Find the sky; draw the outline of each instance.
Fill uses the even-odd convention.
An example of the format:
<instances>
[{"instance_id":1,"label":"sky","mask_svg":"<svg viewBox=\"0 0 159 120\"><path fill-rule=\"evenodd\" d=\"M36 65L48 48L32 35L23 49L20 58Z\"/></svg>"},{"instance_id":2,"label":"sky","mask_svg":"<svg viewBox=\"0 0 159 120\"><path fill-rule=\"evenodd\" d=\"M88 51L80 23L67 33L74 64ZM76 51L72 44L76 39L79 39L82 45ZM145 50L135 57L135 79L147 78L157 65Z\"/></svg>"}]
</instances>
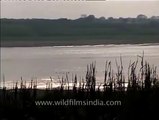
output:
<instances>
[{"instance_id":1,"label":"sky","mask_svg":"<svg viewBox=\"0 0 159 120\"><path fill-rule=\"evenodd\" d=\"M96 17L100 17L103 16L107 18L110 17L118 18L119 17L135 17L140 14L144 14L149 17L154 16L159 16L159 0L154 1L150 0L145 1L141 0L142 1L133 0L135 1L129 0L122 1L120 0L116 0L99 1L92 2L84 1L62 1L64 0L56 1L45 1L47 0L39 1L33 1L29 0L23 1L10 0L12 1L6 0L1 0L1 18L14 18L18 19L21 18L35 18L54 19L63 18L74 19L78 18L83 14L89 15L92 14L96 16Z\"/></svg>"}]
</instances>

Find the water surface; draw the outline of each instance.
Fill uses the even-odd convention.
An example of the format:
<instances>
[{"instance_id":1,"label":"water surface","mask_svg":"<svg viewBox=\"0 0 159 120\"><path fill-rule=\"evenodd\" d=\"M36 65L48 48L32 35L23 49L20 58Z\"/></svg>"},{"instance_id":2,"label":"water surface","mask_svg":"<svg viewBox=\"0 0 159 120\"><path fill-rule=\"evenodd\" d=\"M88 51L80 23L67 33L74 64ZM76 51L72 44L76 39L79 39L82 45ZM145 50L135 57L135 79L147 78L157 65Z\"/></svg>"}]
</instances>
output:
<instances>
[{"instance_id":1,"label":"water surface","mask_svg":"<svg viewBox=\"0 0 159 120\"><path fill-rule=\"evenodd\" d=\"M115 60L119 61L119 57L122 56L122 58L124 69L125 75L127 75L128 67L131 59L132 62L137 59L137 55L142 55L143 51L144 51L145 60L149 61L151 65L152 64L156 65L159 69L159 45L99 45L97 46L65 46L43 47L21 47L5 48L1 48L1 82L2 80L2 74L4 74L6 82L7 81L15 81L20 80L21 75L22 76L24 80L29 80L33 78L44 79L48 79L51 75L56 81L59 75L59 77L65 76L66 72L69 72L69 78L72 79L72 74L77 74L79 79L83 77L85 77L87 65L93 62L96 62L96 71L97 80L99 81L103 81L104 77L104 69L106 60L108 60L112 61L114 72L116 71L116 67Z\"/></svg>"}]
</instances>

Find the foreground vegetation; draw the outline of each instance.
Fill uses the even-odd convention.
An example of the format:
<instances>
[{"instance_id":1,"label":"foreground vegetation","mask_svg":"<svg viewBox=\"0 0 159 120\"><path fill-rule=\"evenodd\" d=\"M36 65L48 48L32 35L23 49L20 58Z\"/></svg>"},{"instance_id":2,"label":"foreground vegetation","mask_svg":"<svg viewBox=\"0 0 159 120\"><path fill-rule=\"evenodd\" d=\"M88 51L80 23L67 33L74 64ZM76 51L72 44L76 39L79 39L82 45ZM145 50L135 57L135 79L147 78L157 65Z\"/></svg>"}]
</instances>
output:
<instances>
[{"instance_id":1,"label":"foreground vegetation","mask_svg":"<svg viewBox=\"0 0 159 120\"><path fill-rule=\"evenodd\" d=\"M44 120L42 119L51 120L84 120L88 119L99 120L120 120L149 119L153 119L158 118L159 100L159 81L157 72L157 68L154 66L150 66L148 62L144 60L144 56L138 56L138 60L134 62L130 63L128 70L128 78L124 77L122 58L120 58L120 63L116 62L117 72L115 73L111 67L111 61L106 61L105 68L105 73L103 83L97 85L96 78L96 68L95 63L88 65L85 79L78 80L77 74L74 76L72 80L69 80L68 75L64 78L59 79L60 87L56 88L53 85L53 81L50 76L50 81L46 84L46 89L38 89L38 81L31 80L30 84L27 88L25 81L21 78L21 82L14 85L13 89L7 89L5 86L5 81L3 81L3 88L0 89L0 119L10 120L14 119L25 120ZM117 101L122 101L120 106L83 106L85 105L77 106L63 106L65 105L57 106L36 106L34 102L39 100L46 101L46 100L53 101L64 100L70 99L83 100L96 100L96 99L104 101L112 100ZM140 66L139 72L137 69L138 64ZM72 82L72 86L70 85Z\"/></svg>"}]
</instances>

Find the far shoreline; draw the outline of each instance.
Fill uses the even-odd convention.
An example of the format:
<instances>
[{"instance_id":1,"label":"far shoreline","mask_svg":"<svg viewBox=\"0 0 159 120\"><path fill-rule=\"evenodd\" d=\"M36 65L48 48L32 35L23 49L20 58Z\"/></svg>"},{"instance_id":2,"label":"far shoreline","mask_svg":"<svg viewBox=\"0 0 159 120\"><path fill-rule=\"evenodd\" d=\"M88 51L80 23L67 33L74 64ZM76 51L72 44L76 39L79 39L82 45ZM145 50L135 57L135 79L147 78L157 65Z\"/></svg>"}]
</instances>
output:
<instances>
[{"instance_id":1,"label":"far shoreline","mask_svg":"<svg viewBox=\"0 0 159 120\"><path fill-rule=\"evenodd\" d=\"M90 45L88 46L103 45L122 45L122 44L126 45L130 44L131 45L159 45L159 37L157 36L154 38L150 37L144 38L146 37L142 38L135 37L127 38L107 39L102 39L98 38L90 39L85 38L85 39L80 38L76 39L56 39L50 38L48 39L47 37L45 38L34 39L34 40L30 38L19 38L1 39L0 44L1 42L0 47L44 47L61 46L83 46Z\"/></svg>"},{"instance_id":2,"label":"far shoreline","mask_svg":"<svg viewBox=\"0 0 159 120\"><path fill-rule=\"evenodd\" d=\"M158 42L154 43L149 42L151 43L110 43L96 44L81 44L83 43L79 44L33 44L35 45L31 44L10 44L2 45L1 43L0 47L2 48L6 48L21 47L27 47L25 48L30 47L76 47L89 46L87 47L92 46L112 46L127 45L132 45L145 46L149 46L154 45L152 46L159 45L159 42L157 43Z\"/></svg>"}]
</instances>

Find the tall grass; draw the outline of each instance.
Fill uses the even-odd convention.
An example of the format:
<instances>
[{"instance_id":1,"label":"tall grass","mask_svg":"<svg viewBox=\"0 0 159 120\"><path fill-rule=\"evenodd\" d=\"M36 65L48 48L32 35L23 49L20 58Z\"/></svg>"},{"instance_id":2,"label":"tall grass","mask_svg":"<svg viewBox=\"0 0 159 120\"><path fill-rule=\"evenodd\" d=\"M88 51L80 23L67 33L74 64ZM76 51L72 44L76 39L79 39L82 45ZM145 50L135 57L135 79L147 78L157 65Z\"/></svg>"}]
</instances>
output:
<instances>
[{"instance_id":1,"label":"tall grass","mask_svg":"<svg viewBox=\"0 0 159 120\"><path fill-rule=\"evenodd\" d=\"M72 76L72 83L69 77L68 73L67 72L65 77L62 76L62 78L58 77L60 85L59 89L62 90L82 90L90 92L91 91L97 91L96 87L99 90L106 91L123 91L132 89L135 90L145 89L149 89L153 87L157 87L159 83L158 79L157 68L157 67L153 65L152 66L145 60L144 62L144 52L142 56L138 56L136 61L132 62L130 61L128 69L128 71L127 80L123 71L124 69L122 60L121 56L119 61L115 60L116 65L116 72L114 72L115 70L112 69L112 62L110 61L106 61L105 66L104 76L104 80L103 83L97 84L96 81L96 63L92 63L88 65L87 64L87 69L85 79L83 77L79 80L77 76L77 74L73 75ZM28 87L26 81L25 82L21 76L20 83L16 82L17 83L13 84L13 89L21 89L19 90L28 89L37 89L38 85L38 81L36 80L31 79L31 80ZM50 77L50 81L46 81L46 89L48 90L52 90L56 88L53 85L54 82L52 77ZM5 82L5 77L3 74L3 89L6 89ZM139 70L136 70L138 66ZM17 87L19 83L20 87Z\"/></svg>"},{"instance_id":2,"label":"tall grass","mask_svg":"<svg viewBox=\"0 0 159 120\"><path fill-rule=\"evenodd\" d=\"M60 86L56 88L53 86L55 81L52 77L46 83L46 89L38 89L38 80L32 78L28 86L26 82L21 76L20 82L15 82L13 89L6 89L5 82L5 77L3 77L3 88L0 89L0 110L5 111L9 108L13 108L20 111L24 111L20 114L26 114L30 113L35 116L41 116L44 111L44 115L51 114L53 118L52 112L57 118L55 119L61 119L58 115L62 116L66 116L65 111L71 117L70 113L75 114L70 110L75 110L77 108L63 107L54 107L48 110L44 108L42 109L35 106L34 101L39 100L59 100L63 99L74 98L80 100L90 99L90 100L94 99L107 100L112 100L116 99L121 100L124 104L121 109L114 107L111 108L107 107L102 107L96 110L96 113L90 115L93 116L98 120L97 115L107 114L113 117L115 116L115 113L122 116L123 115L119 112L123 110L126 116L128 109L130 113L135 113L130 116L136 116L135 108L139 106L139 103L143 104L141 112L145 115L145 111L150 109L153 110L158 102L157 98L159 94L159 81L157 71L157 67L153 65L151 66L144 58L144 53L142 56L138 56L136 61L132 62L130 61L127 78L125 77L124 72L123 62L121 56L119 61L116 60L116 72L112 68L112 61L106 61L105 65L105 69L103 77L104 77L103 82L97 84L96 74L97 70L96 69L96 62L87 65L87 69L85 78L81 77L79 79L77 74L73 75L71 81L67 72L65 76L58 77L58 79ZM89 113L89 111L94 112L95 109L91 107L86 108L81 106L81 109L85 111L83 114ZM150 105L149 101L151 101L155 105ZM31 113L35 113L35 109L37 113L36 115ZM112 112L110 114L109 110ZM106 118L101 118L103 120ZM8 114L8 110L6 113ZM107 118L108 120L111 118ZM147 95L144 94L147 93Z\"/></svg>"}]
</instances>

